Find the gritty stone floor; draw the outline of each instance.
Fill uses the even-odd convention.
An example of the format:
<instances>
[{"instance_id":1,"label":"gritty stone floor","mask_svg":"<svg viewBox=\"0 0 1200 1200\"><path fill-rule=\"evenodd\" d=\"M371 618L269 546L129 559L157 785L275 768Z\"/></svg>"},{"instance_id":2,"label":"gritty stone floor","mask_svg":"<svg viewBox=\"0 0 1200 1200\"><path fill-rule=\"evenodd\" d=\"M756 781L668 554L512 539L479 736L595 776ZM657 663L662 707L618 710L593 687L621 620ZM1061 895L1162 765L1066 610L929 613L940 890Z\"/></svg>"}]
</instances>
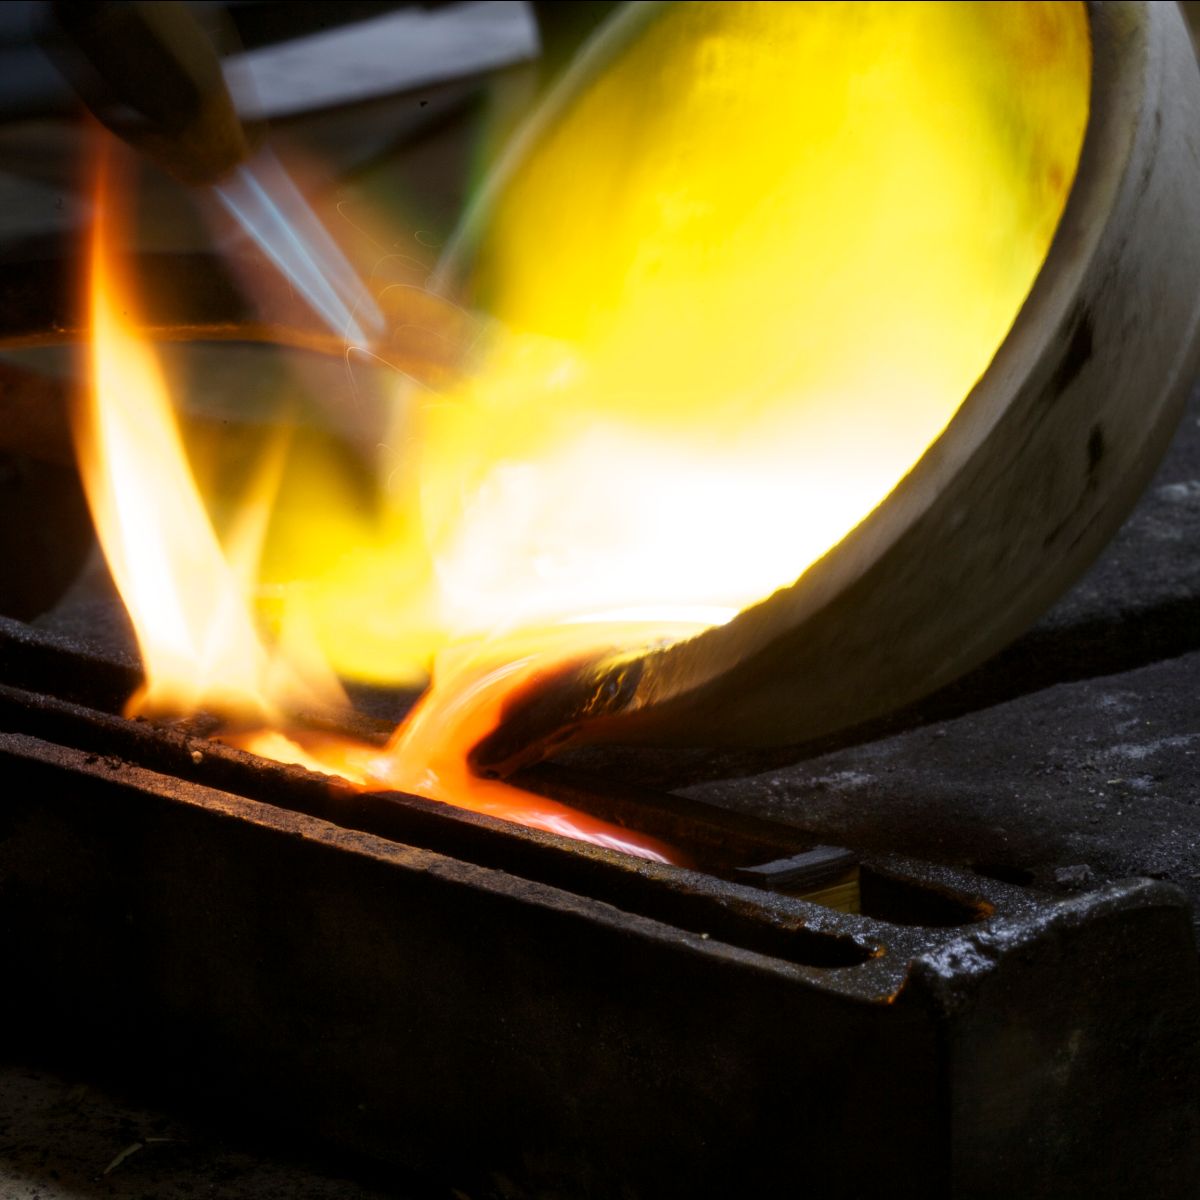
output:
<instances>
[{"instance_id":1,"label":"gritty stone floor","mask_svg":"<svg viewBox=\"0 0 1200 1200\"><path fill-rule=\"evenodd\" d=\"M430 1200L447 1195L378 1165L316 1158L310 1148L284 1144L251 1127L223 1128L154 1109L111 1089L45 1068L5 1065L0 1068L0 1199L7 1200L392 1200Z\"/></svg>"}]
</instances>

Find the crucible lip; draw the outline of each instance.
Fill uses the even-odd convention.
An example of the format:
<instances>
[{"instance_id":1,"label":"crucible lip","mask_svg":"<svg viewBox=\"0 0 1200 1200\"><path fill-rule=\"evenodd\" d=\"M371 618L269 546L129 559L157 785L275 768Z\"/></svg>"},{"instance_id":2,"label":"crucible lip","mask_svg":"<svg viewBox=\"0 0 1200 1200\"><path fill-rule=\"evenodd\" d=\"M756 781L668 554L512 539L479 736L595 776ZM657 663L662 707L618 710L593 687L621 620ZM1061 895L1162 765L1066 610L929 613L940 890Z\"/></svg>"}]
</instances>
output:
<instances>
[{"instance_id":1,"label":"crucible lip","mask_svg":"<svg viewBox=\"0 0 1200 1200\"><path fill-rule=\"evenodd\" d=\"M1200 164L1186 137L1200 113L1200 82L1189 37L1175 5L1086 3L1093 53L1089 119L1072 189L1044 264L1001 346L944 431L878 507L793 583L741 612L731 622L642 657L640 685L626 707L581 727L574 740L687 745L762 745L804 741L845 729L900 708L965 673L1020 633L1083 571L1123 520L1164 451L1198 361L1196 273L1200 268ZM637 5L609 26L546 106L560 103L650 17L656 5ZM545 110L517 145L451 251L452 266L481 222L491 198L550 119Z\"/></svg>"}]
</instances>

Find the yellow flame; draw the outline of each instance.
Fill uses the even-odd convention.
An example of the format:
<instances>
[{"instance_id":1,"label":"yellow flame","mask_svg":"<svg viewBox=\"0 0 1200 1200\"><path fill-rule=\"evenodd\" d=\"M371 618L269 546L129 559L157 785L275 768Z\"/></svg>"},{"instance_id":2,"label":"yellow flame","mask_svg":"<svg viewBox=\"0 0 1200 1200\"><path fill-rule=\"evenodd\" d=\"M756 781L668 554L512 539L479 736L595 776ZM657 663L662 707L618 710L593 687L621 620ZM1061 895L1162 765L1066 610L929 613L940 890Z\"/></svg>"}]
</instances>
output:
<instances>
[{"instance_id":1,"label":"yellow flame","mask_svg":"<svg viewBox=\"0 0 1200 1200\"><path fill-rule=\"evenodd\" d=\"M101 169L90 259L92 388L76 419L78 457L98 535L137 636L146 680L125 709L129 714L184 715L203 709L224 720L223 739L262 756L342 777L364 788L405 790L511 821L662 862L683 860L678 854L656 842L503 783L476 779L466 767L466 752L496 718L503 688L523 661L463 683L445 711L422 709L413 719L414 738L396 738L388 751L342 736L299 728L289 719L297 709L346 701L294 605L287 605L274 645L268 648L256 629L247 595L283 466L284 441L277 440L263 461L223 549L198 491L157 360L131 323L132 297L116 268L112 193Z\"/></svg>"},{"instance_id":2,"label":"yellow flame","mask_svg":"<svg viewBox=\"0 0 1200 1200\"><path fill-rule=\"evenodd\" d=\"M417 677L445 639L646 607L715 623L793 581L882 501L945 427L1004 339L1044 260L1073 179L1088 115L1091 43L1081 3L882 3L684 3L669 5L551 121L526 159L492 197L467 274L467 304L487 317L473 328L469 380L451 393L408 393L393 443L391 522L347 552L344 539L313 588L322 637L340 671L377 680Z\"/></svg>"},{"instance_id":3,"label":"yellow flame","mask_svg":"<svg viewBox=\"0 0 1200 1200\"><path fill-rule=\"evenodd\" d=\"M440 394L405 385L383 520L350 511L339 476L321 456L313 472L283 469L265 567L267 583L291 595L302 582L305 618L340 672L388 682L415 680L447 643L516 631L536 648L526 657L513 640L456 661L386 753L277 728L278 710L305 702L312 690L289 636L272 662L244 605L245 581L227 563L197 494L153 358L130 331L105 234L93 246L94 398L81 430L87 484L113 573L134 618L148 671L143 708L235 711L276 725L246 742L263 753L340 773L364 786L400 786L494 813L524 803L512 789L468 775L465 754L497 721L507 694L551 655L574 655L613 639L594 624L619 618L703 629L792 582L881 502L944 429L1001 344L1042 266L1072 183L1087 121L1091 55L1085 6L1072 3L882 3L681 3L654 9L641 34L559 108L524 161L489 196L464 275L464 301L480 317L447 319L463 349L464 383ZM553 829L558 817L534 803L525 818Z\"/></svg>"},{"instance_id":4,"label":"yellow flame","mask_svg":"<svg viewBox=\"0 0 1200 1200\"><path fill-rule=\"evenodd\" d=\"M245 595L270 500L270 471L266 471L244 505L237 539L243 560L239 571L226 558L197 489L162 375L152 349L135 333L131 293L120 278L113 246L119 244L106 170L101 169L90 255L91 389L76 414L75 431L81 472L105 557L135 629L145 673L144 684L126 711L180 714L206 708L229 717L261 720L276 717L278 708L337 702L341 690L327 670L302 670L269 654L255 628Z\"/></svg>"}]
</instances>

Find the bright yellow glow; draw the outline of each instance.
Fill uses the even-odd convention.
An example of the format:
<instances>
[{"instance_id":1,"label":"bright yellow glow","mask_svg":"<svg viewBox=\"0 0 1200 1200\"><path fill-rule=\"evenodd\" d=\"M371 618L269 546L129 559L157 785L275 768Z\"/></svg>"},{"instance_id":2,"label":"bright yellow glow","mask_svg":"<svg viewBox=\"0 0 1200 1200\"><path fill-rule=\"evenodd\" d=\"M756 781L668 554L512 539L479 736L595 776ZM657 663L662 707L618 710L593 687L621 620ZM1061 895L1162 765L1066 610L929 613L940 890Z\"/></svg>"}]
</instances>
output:
<instances>
[{"instance_id":1,"label":"bright yellow glow","mask_svg":"<svg viewBox=\"0 0 1200 1200\"><path fill-rule=\"evenodd\" d=\"M286 442L278 437L264 457L222 548L197 488L158 363L131 323L132 297L115 270L112 199L103 170L98 189L90 265L92 388L76 419L78 458L99 538L139 641L146 681L127 705L126 713L177 716L204 710L224 721L221 737L256 754L344 778L362 788L407 790L446 803L658 861L682 861L669 847L500 782L478 779L469 771L465 755L496 721L506 688L537 665L511 649L509 662L471 669L452 683L450 703L422 707L387 751L346 737L296 727L296 710L346 702L339 685L317 650L305 609L288 596L270 648L255 626L247 594L284 465ZM310 529L337 526L337 512L312 511Z\"/></svg>"},{"instance_id":2,"label":"bright yellow glow","mask_svg":"<svg viewBox=\"0 0 1200 1200\"><path fill-rule=\"evenodd\" d=\"M120 315L129 305L113 275L103 198L92 262L95 397L80 427L85 479L108 559L138 631L148 674L140 709L184 712L200 706L268 724L241 740L257 752L341 774L363 786L395 786L513 819L612 845L628 837L468 772L466 757L524 679L601 646L634 646L714 625L795 579L880 503L945 427L1004 339L1043 262L1073 179L1087 119L1091 45L1081 3L888 3L682 3L666 7L562 111L493 199L463 287L475 320L447 306L447 325L468 349L461 384L435 392L406 386L382 515L358 507L326 454L271 464L239 529L240 569L229 566L198 497L154 361ZM332 695L311 632L341 672L391 683L418 679L438 650L503 633L491 646L443 653L436 687L386 751L281 727L280 712ZM265 579L281 634L268 654L244 605L245 581L274 494ZM644 840L639 853L670 855Z\"/></svg>"},{"instance_id":3,"label":"bright yellow glow","mask_svg":"<svg viewBox=\"0 0 1200 1200\"><path fill-rule=\"evenodd\" d=\"M76 440L81 471L105 557L135 628L145 672L144 684L126 711L179 714L206 708L232 718L260 720L274 715L278 708L336 702L342 691L325 665L295 655L286 661L268 653L255 630L246 596L270 504L271 480L279 461L268 456L265 470L250 489L233 536L230 556L222 551L196 487L156 358L132 330L130 294L117 275L112 249L119 241L113 227L111 196L103 181L98 193L90 263L91 390L76 416Z\"/></svg>"},{"instance_id":4,"label":"bright yellow glow","mask_svg":"<svg viewBox=\"0 0 1200 1200\"><path fill-rule=\"evenodd\" d=\"M475 344L470 382L452 394L410 396L394 450L406 454L393 476L395 524L341 576L329 574L317 588L324 635L341 670L376 678L419 673L412 649L430 650L441 638L650 606L676 614L733 612L792 582L881 502L946 425L1005 337L1044 260L1074 175L1088 113L1091 44L1081 3L888 3L683 3L669 6L561 113L495 200L467 279L467 304L493 318ZM387 601L347 630L345 611L365 590Z\"/></svg>"}]
</instances>

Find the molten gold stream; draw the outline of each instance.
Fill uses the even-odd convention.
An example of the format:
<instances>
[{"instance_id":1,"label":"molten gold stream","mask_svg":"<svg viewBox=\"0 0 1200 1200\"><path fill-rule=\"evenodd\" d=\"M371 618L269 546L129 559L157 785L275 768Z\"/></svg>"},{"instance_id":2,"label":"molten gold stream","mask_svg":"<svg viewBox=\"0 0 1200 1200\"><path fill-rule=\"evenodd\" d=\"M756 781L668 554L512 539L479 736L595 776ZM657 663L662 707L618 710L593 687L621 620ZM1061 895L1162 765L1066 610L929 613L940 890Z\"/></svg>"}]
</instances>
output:
<instances>
[{"instance_id":1,"label":"molten gold stream","mask_svg":"<svg viewBox=\"0 0 1200 1200\"><path fill-rule=\"evenodd\" d=\"M945 428L1004 340L1043 263L1073 180L1089 112L1090 42L1082 3L679 4L653 10L640 30L559 103L520 158L487 189L445 272L459 283L462 382L438 393L400 382L379 511L368 518L346 504L330 455L298 460L281 443L247 491L239 522L220 540L196 483L153 352L133 334L131 288L115 271L113 197L101 182L91 259L92 395L77 424L81 467L105 554L136 629L147 679L130 710L161 715L205 709L228 719L227 738L257 753L345 777L361 788L395 788L647 856L671 858L665 848L468 770L467 755L497 725L512 694L558 663L611 647L642 646L693 635L790 584L879 505ZM289 713L344 703L336 676L403 685L424 679L437 659L432 689L385 749L298 730ZM276 631L268 638L253 605L268 593Z\"/></svg>"}]
</instances>

